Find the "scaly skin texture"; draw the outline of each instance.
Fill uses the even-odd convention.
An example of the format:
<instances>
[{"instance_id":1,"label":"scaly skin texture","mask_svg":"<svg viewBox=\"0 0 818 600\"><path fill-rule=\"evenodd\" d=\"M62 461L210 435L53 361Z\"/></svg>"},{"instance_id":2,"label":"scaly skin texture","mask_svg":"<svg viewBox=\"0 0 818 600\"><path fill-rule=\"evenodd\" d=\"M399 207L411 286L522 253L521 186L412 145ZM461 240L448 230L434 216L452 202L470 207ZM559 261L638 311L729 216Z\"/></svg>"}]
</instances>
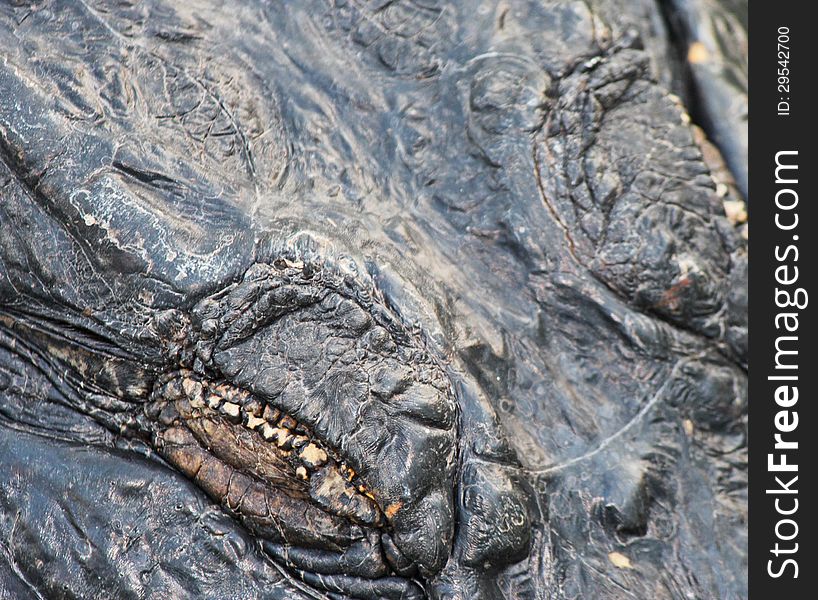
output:
<instances>
[{"instance_id":1,"label":"scaly skin texture","mask_svg":"<svg viewBox=\"0 0 818 600\"><path fill-rule=\"evenodd\" d=\"M676 95L684 75L660 9L649 1L426 2L166 3L47 2L0 6L0 479L0 598L736 598L746 595L746 242L728 219L684 108Z\"/></svg>"}]
</instances>

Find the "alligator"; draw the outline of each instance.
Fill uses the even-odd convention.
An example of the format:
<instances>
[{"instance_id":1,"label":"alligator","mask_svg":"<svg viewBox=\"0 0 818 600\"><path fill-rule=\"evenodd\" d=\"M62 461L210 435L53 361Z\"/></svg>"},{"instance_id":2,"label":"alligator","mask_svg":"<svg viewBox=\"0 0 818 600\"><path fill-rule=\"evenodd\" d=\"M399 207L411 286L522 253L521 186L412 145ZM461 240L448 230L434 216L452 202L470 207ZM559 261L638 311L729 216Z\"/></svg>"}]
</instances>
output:
<instances>
[{"instance_id":1,"label":"alligator","mask_svg":"<svg viewBox=\"0 0 818 600\"><path fill-rule=\"evenodd\" d=\"M0 5L0 512L0 598L455 598L630 599L735 598L747 596L747 231L734 209L743 185L714 180L742 161L741 132L712 133L720 153L694 127L723 120L725 101L704 102L718 86L691 85L686 33L667 18L687 5L686 24L704 18L693 3L640 0L403 0L123 2L51 0Z\"/></svg>"}]
</instances>

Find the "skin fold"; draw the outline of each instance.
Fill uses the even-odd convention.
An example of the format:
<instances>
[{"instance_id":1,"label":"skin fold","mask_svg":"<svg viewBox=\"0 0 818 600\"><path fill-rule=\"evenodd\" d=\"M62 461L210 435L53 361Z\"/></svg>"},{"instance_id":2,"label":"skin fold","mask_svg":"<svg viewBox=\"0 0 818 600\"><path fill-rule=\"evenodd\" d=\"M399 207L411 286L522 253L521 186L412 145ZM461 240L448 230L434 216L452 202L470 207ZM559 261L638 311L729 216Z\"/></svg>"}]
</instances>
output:
<instances>
[{"instance_id":1,"label":"skin fold","mask_svg":"<svg viewBox=\"0 0 818 600\"><path fill-rule=\"evenodd\" d=\"M0 5L0 480L0 598L657 598L736 598L746 596L747 233L724 213L741 186L742 135L710 127L740 94L679 53L703 15L698 4L614 0L514 2L85 2ZM693 125L687 108L693 75L702 125L725 157ZM737 179L728 198L711 175L714 158Z\"/></svg>"}]
</instances>

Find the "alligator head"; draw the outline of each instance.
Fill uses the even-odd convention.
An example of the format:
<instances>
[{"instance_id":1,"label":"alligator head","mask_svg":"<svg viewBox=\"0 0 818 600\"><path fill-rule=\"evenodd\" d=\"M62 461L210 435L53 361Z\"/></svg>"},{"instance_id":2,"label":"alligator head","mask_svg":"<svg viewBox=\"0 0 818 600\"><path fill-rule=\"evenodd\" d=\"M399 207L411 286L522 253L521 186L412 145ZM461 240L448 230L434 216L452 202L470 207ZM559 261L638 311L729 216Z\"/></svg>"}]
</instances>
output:
<instances>
[{"instance_id":1,"label":"alligator head","mask_svg":"<svg viewBox=\"0 0 818 600\"><path fill-rule=\"evenodd\" d=\"M11 573L46 596L128 595L402 598L601 597L729 593L741 587L743 546L699 545L718 531L728 537L741 531L745 376L744 242L728 221L679 102L654 78L670 62L656 38L633 29L650 5L622 13L607 4L548 2L523 9L502 5L436 7L421 3L280 8L263 2L235 7L101 6L83 2L3 9L0 24L0 407L4 435L0 460L20 482L1 496ZM49 499L42 520L31 513L37 493ZM217 506L220 521L203 527L207 507ZM122 535L123 523L140 523L141 533ZM145 535L177 542L145 543Z\"/></svg>"}]
</instances>

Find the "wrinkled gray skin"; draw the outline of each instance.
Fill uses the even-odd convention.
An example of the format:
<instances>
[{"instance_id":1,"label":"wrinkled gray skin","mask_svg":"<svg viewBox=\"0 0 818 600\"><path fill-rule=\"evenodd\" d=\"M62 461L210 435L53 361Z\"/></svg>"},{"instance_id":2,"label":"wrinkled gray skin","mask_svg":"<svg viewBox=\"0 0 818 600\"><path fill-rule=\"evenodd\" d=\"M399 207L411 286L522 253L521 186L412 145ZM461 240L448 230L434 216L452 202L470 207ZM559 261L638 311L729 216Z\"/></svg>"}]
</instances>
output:
<instances>
[{"instance_id":1,"label":"wrinkled gray skin","mask_svg":"<svg viewBox=\"0 0 818 600\"><path fill-rule=\"evenodd\" d=\"M90 1L0 5L0 517L0 598L738 598L746 595L746 244L727 220L681 103L669 93L684 76L661 10L650 1L381 2L103 3ZM389 521L379 531L336 518L316 539L314 522L294 518L272 532L229 497L211 493L178 469L152 405L163 381L176 372L245 389L297 416L360 472ZM350 557L362 548L372 553L359 564Z\"/></svg>"}]
</instances>

